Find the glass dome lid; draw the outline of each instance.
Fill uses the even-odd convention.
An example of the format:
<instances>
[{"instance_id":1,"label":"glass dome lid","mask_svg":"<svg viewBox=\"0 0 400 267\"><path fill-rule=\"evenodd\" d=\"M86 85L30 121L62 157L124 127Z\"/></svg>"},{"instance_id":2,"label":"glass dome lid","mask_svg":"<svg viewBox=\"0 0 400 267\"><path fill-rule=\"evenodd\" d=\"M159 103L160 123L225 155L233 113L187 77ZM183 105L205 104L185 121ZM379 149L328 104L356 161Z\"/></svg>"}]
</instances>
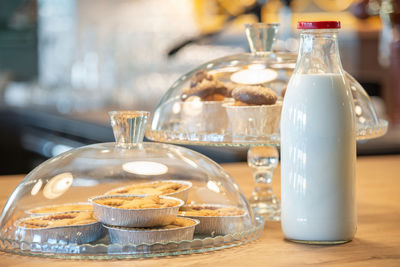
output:
<instances>
[{"instance_id":1,"label":"glass dome lid","mask_svg":"<svg viewBox=\"0 0 400 267\"><path fill-rule=\"evenodd\" d=\"M262 233L263 221L253 216L248 204L239 187L225 170L207 157L188 149L167 144L142 142L149 112L129 111L120 112L110 112L111 120L116 142L91 145L71 150L46 161L29 173L17 187L7 201L0 218L0 249L8 252L49 257L103 259L108 258L143 257L178 254L220 249L229 246L239 245L255 239Z\"/></svg>"},{"instance_id":2,"label":"glass dome lid","mask_svg":"<svg viewBox=\"0 0 400 267\"><path fill-rule=\"evenodd\" d=\"M184 75L173 84L163 97L155 111L151 125L145 134L147 138L157 141L182 144L242 146L255 145L280 145L279 125L282 103L287 85L296 64L297 54L271 51L280 24L255 23L246 26L246 32L251 52L219 58L204 64ZM387 130L388 122L378 118L368 95L363 88L350 74L346 73L347 80L352 90L357 118L357 125L358 139L371 139L384 135Z\"/></svg>"}]
</instances>

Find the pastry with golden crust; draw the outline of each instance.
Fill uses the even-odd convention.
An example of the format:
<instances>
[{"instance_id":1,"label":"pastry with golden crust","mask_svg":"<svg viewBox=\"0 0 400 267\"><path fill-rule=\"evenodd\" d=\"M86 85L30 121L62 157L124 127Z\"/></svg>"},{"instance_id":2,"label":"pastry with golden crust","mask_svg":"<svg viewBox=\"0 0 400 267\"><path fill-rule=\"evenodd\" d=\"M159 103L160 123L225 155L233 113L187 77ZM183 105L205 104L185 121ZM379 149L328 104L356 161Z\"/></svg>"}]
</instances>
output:
<instances>
[{"instance_id":1,"label":"pastry with golden crust","mask_svg":"<svg viewBox=\"0 0 400 267\"><path fill-rule=\"evenodd\" d=\"M179 208L185 203L180 199L171 197L154 195L141 196L123 195L115 195L103 196L105 195L91 198L88 200L93 204L95 217L99 221L105 224L113 226L132 227L145 227L162 226L167 225L176 220Z\"/></svg>"},{"instance_id":2,"label":"pastry with golden crust","mask_svg":"<svg viewBox=\"0 0 400 267\"><path fill-rule=\"evenodd\" d=\"M28 211L26 212L33 215L48 214L53 214L69 212L74 211L93 211L93 208L91 204L87 203L71 203L69 204L64 204L48 206L38 207Z\"/></svg>"},{"instance_id":3,"label":"pastry with golden crust","mask_svg":"<svg viewBox=\"0 0 400 267\"><path fill-rule=\"evenodd\" d=\"M66 243L79 244L88 243L97 240L102 237L105 233L101 223L94 218L93 212L89 211L84 211L82 212L68 212L49 215L30 217L21 219L16 222L16 229L15 234L17 239L27 242L44 243L46 242L66 244Z\"/></svg>"},{"instance_id":4,"label":"pastry with golden crust","mask_svg":"<svg viewBox=\"0 0 400 267\"><path fill-rule=\"evenodd\" d=\"M116 227L105 225L109 232L110 239L111 243L126 244L140 244L147 243L145 244L160 243L167 243L172 241L179 242L183 240L192 240L195 228L198 226L199 222L200 221L188 218L176 218L176 219L163 226L157 226L144 228L140 227Z\"/></svg>"},{"instance_id":5,"label":"pastry with golden crust","mask_svg":"<svg viewBox=\"0 0 400 267\"><path fill-rule=\"evenodd\" d=\"M188 185L178 183L174 182L160 181L159 182L143 183L135 184L120 188L107 192L106 195L117 195L121 194L140 195L165 195L169 194L176 193L185 189L188 188Z\"/></svg>"},{"instance_id":6,"label":"pastry with golden crust","mask_svg":"<svg viewBox=\"0 0 400 267\"><path fill-rule=\"evenodd\" d=\"M178 201L173 199L169 199L161 198L157 195L151 195L144 197L118 197L118 196L107 198L97 199L92 202L102 205L122 209L153 209L160 208L173 207L178 205L181 203Z\"/></svg>"},{"instance_id":7,"label":"pastry with golden crust","mask_svg":"<svg viewBox=\"0 0 400 267\"><path fill-rule=\"evenodd\" d=\"M185 227L188 227L196 224L196 222L192 220L184 218L177 217L175 221L167 225L163 226L152 227L142 228L132 228L132 230L141 230L145 231L152 230L173 229Z\"/></svg>"},{"instance_id":8,"label":"pastry with golden crust","mask_svg":"<svg viewBox=\"0 0 400 267\"><path fill-rule=\"evenodd\" d=\"M190 205L182 206L179 211L178 214L185 217L199 220L200 224L196 226L195 233L202 234L206 234L211 236L231 234L234 233L238 233L242 231L248 219L248 214L243 210L239 208L232 206L221 205L215 204L192 204Z\"/></svg>"},{"instance_id":9,"label":"pastry with golden crust","mask_svg":"<svg viewBox=\"0 0 400 267\"><path fill-rule=\"evenodd\" d=\"M98 221L93 217L93 212L67 212L65 213L58 214L36 217L34 217L21 221L18 226L21 227L35 229L41 229L58 227L83 225L95 223Z\"/></svg>"},{"instance_id":10,"label":"pastry with golden crust","mask_svg":"<svg viewBox=\"0 0 400 267\"><path fill-rule=\"evenodd\" d=\"M240 216L244 214L244 211L237 208L231 207L226 207L206 206L184 206L180 208L179 215L188 216Z\"/></svg>"}]
</instances>

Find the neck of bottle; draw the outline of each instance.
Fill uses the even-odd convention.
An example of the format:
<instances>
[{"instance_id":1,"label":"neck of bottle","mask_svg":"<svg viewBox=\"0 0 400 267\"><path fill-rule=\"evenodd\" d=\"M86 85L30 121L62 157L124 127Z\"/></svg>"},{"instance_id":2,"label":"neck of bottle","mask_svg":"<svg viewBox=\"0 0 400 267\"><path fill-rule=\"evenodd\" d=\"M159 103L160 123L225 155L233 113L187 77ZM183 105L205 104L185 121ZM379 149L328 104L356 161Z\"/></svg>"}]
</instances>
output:
<instances>
[{"instance_id":1,"label":"neck of bottle","mask_svg":"<svg viewBox=\"0 0 400 267\"><path fill-rule=\"evenodd\" d=\"M337 37L337 29L315 29L311 30L303 30L300 34L300 43L299 54L297 62L297 66L294 73L299 74L321 74L325 73L330 74L339 74L343 75L343 70L340 58Z\"/></svg>"}]
</instances>

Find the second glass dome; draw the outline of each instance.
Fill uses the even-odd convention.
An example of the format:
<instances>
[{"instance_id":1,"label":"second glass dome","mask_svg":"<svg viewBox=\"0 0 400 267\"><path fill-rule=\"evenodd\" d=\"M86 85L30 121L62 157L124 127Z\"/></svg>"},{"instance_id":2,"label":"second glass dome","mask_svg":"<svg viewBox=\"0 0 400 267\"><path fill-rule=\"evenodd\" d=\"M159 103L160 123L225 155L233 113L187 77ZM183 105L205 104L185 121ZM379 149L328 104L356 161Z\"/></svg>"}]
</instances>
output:
<instances>
[{"instance_id":1,"label":"second glass dome","mask_svg":"<svg viewBox=\"0 0 400 267\"><path fill-rule=\"evenodd\" d=\"M295 67L297 54L271 52L278 29L279 24L270 24L258 23L246 26L246 33L252 53L234 55L220 58L204 64L184 75L172 85L160 102L155 112L151 125L146 133L146 137L156 141L183 144L210 145L225 146L272 145L280 146L279 126L282 102L287 84ZM376 138L386 133L388 124L385 120L378 118L370 99L368 95L363 88L350 74L346 73L346 77L353 94L357 125L357 140Z\"/></svg>"}]
</instances>

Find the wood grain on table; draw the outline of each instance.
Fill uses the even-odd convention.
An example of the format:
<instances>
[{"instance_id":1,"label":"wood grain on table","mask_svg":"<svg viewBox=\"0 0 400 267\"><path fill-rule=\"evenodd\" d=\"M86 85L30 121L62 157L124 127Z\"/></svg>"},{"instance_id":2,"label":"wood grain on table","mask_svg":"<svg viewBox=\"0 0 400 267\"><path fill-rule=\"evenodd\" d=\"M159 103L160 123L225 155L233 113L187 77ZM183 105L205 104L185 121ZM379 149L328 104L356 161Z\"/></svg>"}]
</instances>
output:
<instances>
[{"instance_id":1,"label":"wood grain on table","mask_svg":"<svg viewBox=\"0 0 400 267\"><path fill-rule=\"evenodd\" d=\"M0 266L49 266L53 267L62 266L166 266L252 266L302 266L306 265L351 266L400 266L400 156L359 157L357 161L357 181L358 229L355 239L351 242L340 245L306 245L284 241L279 222L266 222L263 234L258 240L246 245L219 251L197 254L144 259L118 260L105 261L49 259L45 258L22 256L0 252ZM223 164L223 166L239 184L246 196L250 195L254 184L251 175L251 171L245 163ZM0 180L0 204L4 205L8 197L24 176L2 176ZM274 191L280 195L279 170L277 170L274 180Z\"/></svg>"}]
</instances>

